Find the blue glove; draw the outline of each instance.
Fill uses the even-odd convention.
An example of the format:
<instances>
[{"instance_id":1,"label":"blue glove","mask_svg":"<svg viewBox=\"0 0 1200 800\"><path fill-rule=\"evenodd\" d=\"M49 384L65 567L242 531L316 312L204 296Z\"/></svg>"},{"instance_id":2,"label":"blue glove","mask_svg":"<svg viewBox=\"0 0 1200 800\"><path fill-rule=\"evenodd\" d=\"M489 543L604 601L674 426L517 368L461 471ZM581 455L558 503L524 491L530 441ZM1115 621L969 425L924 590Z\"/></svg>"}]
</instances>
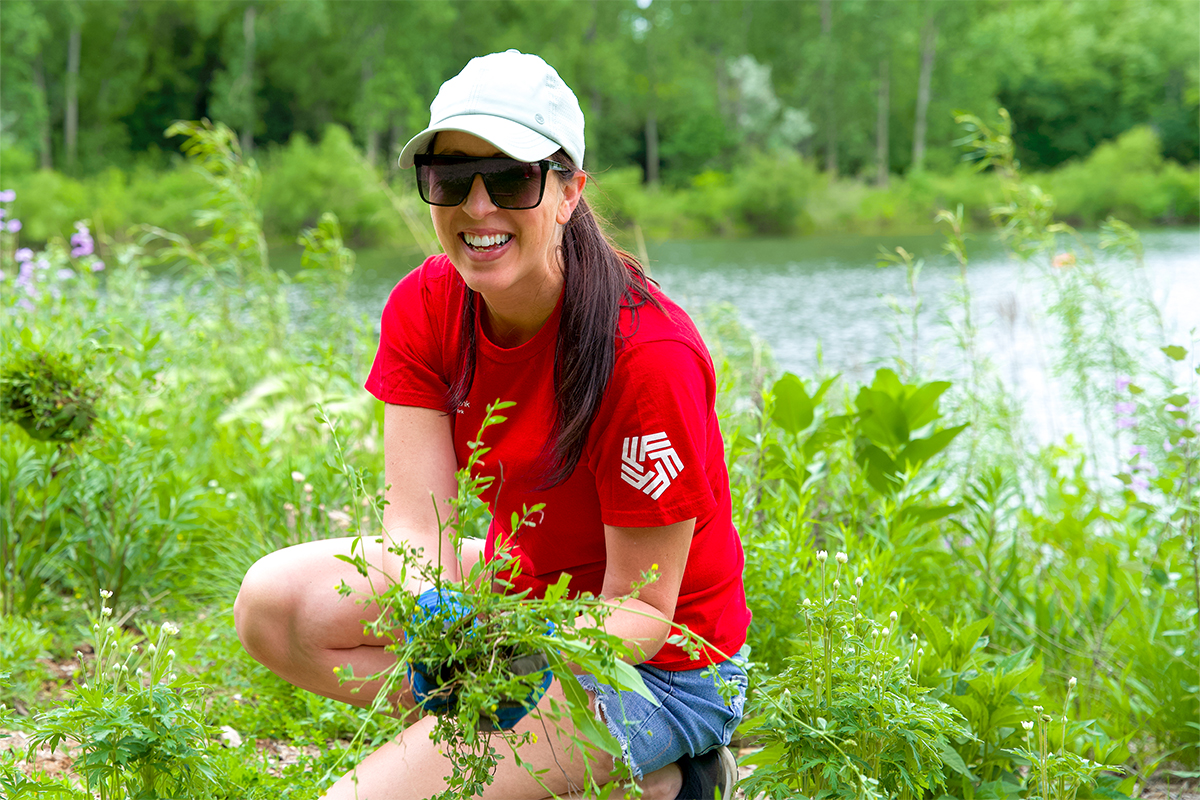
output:
<instances>
[{"instance_id":1,"label":"blue glove","mask_svg":"<svg viewBox=\"0 0 1200 800\"><path fill-rule=\"evenodd\" d=\"M453 710L456 704L454 693L448 690L439 691L452 677L448 665L409 663L407 667L408 680L414 699L419 707L433 713L445 713ZM442 630L446 631L457 622L473 615L474 611L463 593L450 589L431 587L418 596L416 618L420 620L442 618ZM405 639L409 639L409 632L405 630Z\"/></svg>"},{"instance_id":2,"label":"blue glove","mask_svg":"<svg viewBox=\"0 0 1200 800\"><path fill-rule=\"evenodd\" d=\"M541 672L540 683L532 687L524 700L504 700L497 704L497 708L493 713L494 719L480 716L479 727L480 731L510 730L534 708L548 689L553 679L546 655L541 651L514 658L507 663L513 674L519 676L530 675ZM547 621L547 635L554 635L556 629L552 622Z\"/></svg>"}]
</instances>

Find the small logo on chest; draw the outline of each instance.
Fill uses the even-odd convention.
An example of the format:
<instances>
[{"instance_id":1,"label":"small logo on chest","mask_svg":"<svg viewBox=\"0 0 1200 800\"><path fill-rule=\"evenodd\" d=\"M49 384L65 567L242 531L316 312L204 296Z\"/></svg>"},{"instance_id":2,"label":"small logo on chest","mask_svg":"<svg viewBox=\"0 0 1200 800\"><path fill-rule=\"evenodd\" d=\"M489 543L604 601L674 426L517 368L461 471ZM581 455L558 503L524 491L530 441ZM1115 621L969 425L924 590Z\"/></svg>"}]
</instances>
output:
<instances>
[{"instance_id":1,"label":"small logo on chest","mask_svg":"<svg viewBox=\"0 0 1200 800\"><path fill-rule=\"evenodd\" d=\"M664 431L642 436L624 437L622 451L621 478L656 501L685 467Z\"/></svg>"}]
</instances>

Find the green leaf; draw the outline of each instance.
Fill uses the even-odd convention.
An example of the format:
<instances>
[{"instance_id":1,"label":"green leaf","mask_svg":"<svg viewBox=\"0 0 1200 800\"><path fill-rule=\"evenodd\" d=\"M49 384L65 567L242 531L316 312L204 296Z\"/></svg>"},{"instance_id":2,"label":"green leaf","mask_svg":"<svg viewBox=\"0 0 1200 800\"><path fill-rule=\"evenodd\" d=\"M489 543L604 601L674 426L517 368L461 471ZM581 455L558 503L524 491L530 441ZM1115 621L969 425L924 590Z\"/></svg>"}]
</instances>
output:
<instances>
[{"instance_id":1,"label":"green leaf","mask_svg":"<svg viewBox=\"0 0 1200 800\"><path fill-rule=\"evenodd\" d=\"M1186 405L1190 399L1186 394L1178 393L1166 398L1165 403L1177 407Z\"/></svg>"},{"instance_id":2,"label":"green leaf","mask_svg":"<svg viewBox=\"0 0 1200 800\"><path fill-rule=\"evenodd\" d=\"M941 381L924 384L903 401L903 408L908 421L909 430L916 430L937 419L940 415L937 407L937 403L941 395L952 386L950 382Z\"/></svg>"},{"instance_id":3,"label":"green leaf","mask_svg":"<svg viewBox=\"0 0 1200 800\"><path fill-rule=\"evenodd\" d=\"M948 446L954 438L966 428L967 424L937 431L927 437L913 440L903 448L897 458L900 469L907 472L925 463Z\"/></svg>"},{"instance_id":4,"label":"green leaf","mask_svg":"<svg viewBox=\"0 0 1200 800\"><path fill-rule=\"evenodd\" d=\"M573 722L578 730L595 746L617 759L623 757L620 744L605 725L599 722L591 710L588 696L560 655L553 648L546 651L551 668L564 692Z\"/></svg>"},{"instance_id":5,"label":"green leaf","mask_svg":"<svg viewBox=\"0 0 1200 800\"><path fill-rule=\"evenodd\" d=\"M863 388L858 394L855 401L860 413L859 428L861 433L877 445L891 449L897 449L908 441L909 431L906 415L896 400L887 394L879 391Z\"/></svg>"},{"instance_id":6,"label":"green leaf","mask_svg":"<svg viewBox=\"0 0 1200 800\"><path fill-rule=\"evenodd\" d=\"M970 771L960 754L949 745L944 738L939 736L934 743L944 764L952 769L959 774L964 776L973 781L977 780L976 776Z\"/></svg>"},{"instance_id":7,"label":"green leaf","mask_svg":"<svg viewBox=\"0 0 1200 800\"><path fill-rule=\"evenodd\" d=\"M1180 346L1168 346L1161 348L1163 353L1173 360L1178 361L1182 361L1187 354L1187 350Z\"/></svg>"},{"instance_id":8,"label":"green leaf","mask_svg":"<svg viewBox=\"0 0 1200 800\"><path fill-rule=\"evenodd\" d=\"M772 390L775 401L771 420L793 436L808 428L812 424L814 417L814 409L813 402L805 389L803 382L793 373L785 373L774 385Z\"/></svg>"}]
</instances>

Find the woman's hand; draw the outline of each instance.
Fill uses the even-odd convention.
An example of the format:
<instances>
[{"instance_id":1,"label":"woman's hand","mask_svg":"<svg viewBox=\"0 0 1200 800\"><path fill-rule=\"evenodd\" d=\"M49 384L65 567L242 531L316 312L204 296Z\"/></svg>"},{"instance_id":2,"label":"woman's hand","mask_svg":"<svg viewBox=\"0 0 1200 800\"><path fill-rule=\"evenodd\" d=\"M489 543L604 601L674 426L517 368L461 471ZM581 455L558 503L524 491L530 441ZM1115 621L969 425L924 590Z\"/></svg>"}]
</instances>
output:
<instances>
[{"instance_id":1,"label":"woman's hand","mask_svg":"<svg viewBox=\"0 0 1200 800\"><path fill-rule=\"evenodd\" d=\"M460 569L450 538L439 531L439 518L443 525L451 519L452 512L447 501L457 495L456 471L457 463L453 447L450 417L440 410L386 404L384 419L385 480L387 485L383 515L384 535L383 567L389 578L394 579L399 573L400 557L389 551L393 546L422 548L424 561L441 564L447 579L460 580ZM410 575L408 590L418 593L429 585Z\"/></svg>"}]
</instances>

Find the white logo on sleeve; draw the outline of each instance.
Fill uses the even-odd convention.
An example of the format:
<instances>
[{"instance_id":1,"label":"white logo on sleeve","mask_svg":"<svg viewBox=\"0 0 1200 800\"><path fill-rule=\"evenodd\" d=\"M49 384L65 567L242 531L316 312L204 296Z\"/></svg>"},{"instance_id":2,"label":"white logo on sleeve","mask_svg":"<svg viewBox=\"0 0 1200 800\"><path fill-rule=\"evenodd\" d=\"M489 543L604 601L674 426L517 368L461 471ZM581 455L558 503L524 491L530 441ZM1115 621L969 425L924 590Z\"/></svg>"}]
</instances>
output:
<instances>
[{"instance_id":1,"label":"white logo on sleeve","mask_svg":"<svg viewBox=\"0 0 1200 800\"><path fill-rule=\"evenodd\" d=\"M670 485L672 480L684 469L684 465L669 440L665 431L637 437L627 437L623 439L621 473L621 477L625 482L642 491L656 501ZM642 466L647 459L651 461L650 465Z\"/></svg>"}]
</instances>

